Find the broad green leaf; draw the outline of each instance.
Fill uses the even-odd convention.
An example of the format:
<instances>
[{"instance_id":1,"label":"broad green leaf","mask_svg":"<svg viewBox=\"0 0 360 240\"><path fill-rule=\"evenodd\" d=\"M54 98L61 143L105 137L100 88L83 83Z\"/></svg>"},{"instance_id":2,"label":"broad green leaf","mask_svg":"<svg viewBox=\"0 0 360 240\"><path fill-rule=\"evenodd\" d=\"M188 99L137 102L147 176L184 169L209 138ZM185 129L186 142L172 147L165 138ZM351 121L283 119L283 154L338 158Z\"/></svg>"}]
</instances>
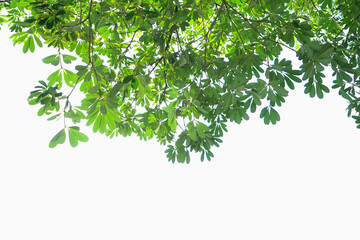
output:
<instances>
[{"instance_id":1,"label":"broad green leaf","mask_svg":"<svg viewBox=\"0 0 360 240\"><path fill-rule=\"evenodd\" d=\"M46 57L42 59L43 62L47 64L51 64L55 66L59 65L60 61L59 59L59 55L57 54L53 54L55 55L51 55Z\"/></svg>"},{"instance_id":2,"label":"broad green leaf","mask_svg":"<svg viewBox=\"0 0 360 240\"><path fill-rule=\"evenodd\" d=\"M78 78L78 76L76 74L69 70L65 69L63 70L65 71L62 71L63 78L66 84L70 87L74 87L74 85L76 82Z\"/></svg>"},{"instance_id":3,"label":"broad green leaf","mask_svg":"<svg viewBox=\"0 0 360 240\"><path fill-rule=\"evenodd\" d=\"M79 141L77 137L74 132L77 131L71 128L68 129L69 139L70 144L72 147L76 147L78 145L78 141Z\"/></svg>"},{"instance_id":4,"label":"broad green leaf","mask_svg":"<svg viewBox=\"0 0 360 240\"><path fill-rule=\"evenodd\" d=\"M65 129L63 129L59 131L51 140L49 144L49 147L52 148L56 147L59 144L63 144L65 142L66 136Z\"/></svg>"},{"instance_id":5,"label":"broad green leaf","mask_svg":"<svg viewBox=\"0 0 360 240\"><path fill-rule=\"evenodd\" d=\"M60 84L59 85L60 88L62 84L62 76L60 70L61 69L57 70L50 75L48 76L47 80L49 81L48 85L51 86L52 86L56 83Z\"/></svg>"},{"instance_id":6,"label":"broad green leaf","mask_svg":"<svg viewBox=\"0 0 360 240\"><path fill-rule=\"evenodd\" d=\"M134 79L134 75L129 75L125 77L123 81L124 85L126 83L128 83Z\"/></svg>"},{"instance_id":7,"label":"broad green leaf","mask_svg":"<svg viewBox=\"0 0 360 240\"><path fill-rule=\"evenodd\" d=\"M122 87L124 83L122 82L117 82L112 88L110 91L109 96L109 98L114 98L118 92L119 92Z\"/></svg>"},{"instance_id":8,"label":"broad green leaf","mask_svg":"<svg viewBox=\"0 0 360 240\"><path fill-rule=\"evenodd\" d=\"M208 126L200 122L197 122L196 127L197 132L200 138L205 138L205 133L209 131L210 130Z\"/></svg>"},{"instance_id":9,"label":"broad green leaf","mask_svg":"<svg viewBox=\"0 0 360 240\"><path fill-rule=\"evenodd\" d=\"M78 141L83 142L87 142L89 139L86 135L80 132L78 128L74 127L70 127L69 129L69 133L70 132L76 137Z\"/></svg>"},{"instance_id":10,"label":"broad green leaf","mask_svg":"<svg viewBox=\"0 0 360 240\"><path fill-rule=\"evenodd\" d=\"M62 54L62 58L64 62L64 63L69 64L73 62L71 61L75 61L77 58L73 56L64 54Z\"/></svg>"},{"instance_id":11,"label":"broad green leaf","mask_svg":"<svg viewBox=\"0 0 360 240\"><path fill-rule=\"evenodd\" d=\"M92 94L95 94L99 91L100 85L99 83L94 86L88 89L88 92Z\"/></svg>"},{"instance_id":12,"label":"broad green leaf","mask_svg":"<svg viewBox=\"0 0 360 240\"><path fill-rule=\"evenodd\" d=\"M108 125L109 128L113 130L116 129L116 124L110 113L112 111L108 111L108 114L106 114L106 121Z\"/></svg>"},{"instance_id":13,"label":"broad green leaf","mask_svg":"<svg viewBox=\"0 0 360 240\"><path fill-rule=\"evenodd\" d=\"M136 77L139 81L140 79L140 83L144 86L147 86L149 82L148 81L144 75L137 75Z\"/></svg>"}]
</instances>

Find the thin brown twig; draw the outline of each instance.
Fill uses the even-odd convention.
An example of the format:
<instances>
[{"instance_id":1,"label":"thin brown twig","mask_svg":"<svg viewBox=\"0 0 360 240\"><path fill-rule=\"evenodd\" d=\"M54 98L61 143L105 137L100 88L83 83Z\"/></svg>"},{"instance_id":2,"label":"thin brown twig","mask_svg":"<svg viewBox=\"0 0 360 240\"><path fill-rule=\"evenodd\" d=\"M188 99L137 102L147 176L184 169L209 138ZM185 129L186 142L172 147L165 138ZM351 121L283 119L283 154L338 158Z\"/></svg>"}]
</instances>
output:
<instances>
[{"instance_id":1,"label":"thin brown twig","mask_svg":"<svg viewBox=\"0 0 360 240\"><path fill-rule=\"evenodd\" d=\"M247 18L246 18L238 11L230 5L227 3L226 3L230 8L240 16L242 17L245 22L247 22L248 25L265 41L270 41L285 47L294 52L301 55L302 57L306 57L298 51L288 46L287 45L275 40L269 38L262 35L250 22Z\"/></svg>"},{"instance_id":2,"label":"thin brown twig","mask_svg":"<svg viewBox=\"0 0 360 240\"><path fill-rule=\"evenodd\" d=\"M234 26L236 31L243 46L246 52L247 51L248 53L248 49L247 49L243 40L234 21L233 20L230 15L228 7L225 5L226 11L228 16L230 20Z\"/></svg>"},{"instance_id":3,"label":"thin brown twig","mask_svg":"<svg viewBox=\"0 0 360 240\"><path fill-rule=\"evenodd\" d=\"M318 11L319 11L319 10L315 4L313 0L310 0L314 8Z\"/></svg>"},{"instance_id":4,"label":"thin brown twig","mask_svg":"<svg viewBox=\"0 0 360 240\"><path fill-rule=\"evenodd\" d=\"M80 80L85 73L87 71L84 71L77 79L77 80L74 85L74 86L70 92L67 96L66 98L68 102L69 100L69 98L78 84ZM91 26L91 22L90 17L92 8L93 0L91 0L90 4L89 11L87 18L89 21L89 34L92 29ZM88 68L91 62L91 58L90 54L91 54L90 48L91 46L90 42L89 43L89 62L87 66L85 67ZM89 35L89 41L90 41L90 37Z\"/></svg>"},{"instance_id":5,"label":"thin brown twig","mask_svg":"<svg viewBox=\"0 0 360 240\"><path fill-rule=\"evenodd\" d=\"M333 39L333 43L339 35L340 35L343 30L349 27L351 26L349 25L352 25L355 21L356 20L360 18L360 14L359 14L354 18L339 31Z\"/></svg>"},{"instance_id":6,"label":"thin brown twig","mask_svg":"<svg viewBox=\"0 0 360 240\"><path fill-rule=\"evenodd\" d=\"M154 62L149 65L151 65L155 64L155 65L148 74L151 74L155 69L159 63L163 58L164 57L161 57Z\"/></svg>"},{"instance_id":7,"label":"thin brown twig","mask_svg":"<svg viewBox=\"0 0 360 240\"><path fill-rule=\"evenodd\" d=\"M212 22L212 23L209 28L205 35L205 41L204 58L204 65L206 65L207 49L208 41L208 37L214 26L215 26L216 22L220 15L222 11L224 6L224 2L222 2L222 3L217 14Z\"/></svg>"}]
</instances>

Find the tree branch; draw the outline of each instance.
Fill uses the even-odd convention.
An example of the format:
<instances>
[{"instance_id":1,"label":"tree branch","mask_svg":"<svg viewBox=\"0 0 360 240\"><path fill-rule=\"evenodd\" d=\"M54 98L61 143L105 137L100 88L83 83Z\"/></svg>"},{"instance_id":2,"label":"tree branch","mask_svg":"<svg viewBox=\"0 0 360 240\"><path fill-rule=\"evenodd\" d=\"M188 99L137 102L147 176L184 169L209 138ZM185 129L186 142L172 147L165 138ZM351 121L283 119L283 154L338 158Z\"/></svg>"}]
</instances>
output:
<instances>
[{"instance_id":1,"label":"tree branch","mask_svg":"<svg viewBox=\"0 0 360 240\"><path fill-rule=\"evenodd\" d=\"M243 46L246 52L247 51L249 50L247 49L243 40L241 36L235 23L231 17L227 6L225 4L226 11L228 16L230 20L234 26L236 31Z\"/></svg>"},{"instance_id":2,"label":"tree branch","mask_svg":"<svg viewBox=\"0 0 360 240\"><path fill-rule=\"evenodd\" d=\"M225 2L222 2L222 3L217 14L212 22L212 25L211 23L210 27L205 35L205 41L204 58L204 65L206 65L207 46L208 44L208 36L215 25L216 22L222 11L225 4Z\"/></svg>"}]
</instances>

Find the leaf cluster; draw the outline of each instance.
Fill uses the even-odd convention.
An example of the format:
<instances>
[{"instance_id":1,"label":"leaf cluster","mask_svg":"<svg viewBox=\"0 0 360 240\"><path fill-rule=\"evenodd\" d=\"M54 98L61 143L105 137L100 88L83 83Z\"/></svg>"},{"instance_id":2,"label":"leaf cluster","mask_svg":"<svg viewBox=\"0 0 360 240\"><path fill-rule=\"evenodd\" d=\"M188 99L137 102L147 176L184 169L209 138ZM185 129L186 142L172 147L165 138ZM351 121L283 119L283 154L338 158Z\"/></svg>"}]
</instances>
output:
<instances>
[{"instance_id":1,"label":"leaf cluster","mask_svg":"<svg viewBox=\"0 0 360 240\"><path fill-rule=\"evenodd\" d=\"M6 12L0 19L0 24L6 21L11 31L14 44L22 44L24 53L33 52L44 45L54 48L54 54L44 58L43 62L58 68L30 94L29 104L40 104L39 115L54 114L49 120L64 118L64 128L50 141L50 148L63 143L67 133L72 147L88 139L75 127L66 127L66 119L76 124L83 120L95 131L110 137L135 135L144 140L155 138L161 144L167 146L166 155L171 162L190 163L190 152L198 152L202 161L214 157L211 148L219 145L229 122L239 123L250 119L250 113L258 112L265 124L276 124L280 119L279 109L296 85L304 82L304 93L312 97L323 98L330 86L349 102L348 113L360 128L359 56L360 50L359 32L360 4L356 1L332 0L291 1L285 0L221 0L199 1L190 0L178 1L151 0L131 1L62 0L58 1L14 0L0 5ZM294 52L301 62L300 68L294 68L290 59L281 59L280 55L284 49ZM79 106L73 106L70 97L74 91L81 91L84 96ZM332 79L326 79L324 72L328 65L333 70ZM65 84L70 89L67 94L60 93ZM64 66L74 64L76 71L72 71Z\"/></svg>"}]
</instances>

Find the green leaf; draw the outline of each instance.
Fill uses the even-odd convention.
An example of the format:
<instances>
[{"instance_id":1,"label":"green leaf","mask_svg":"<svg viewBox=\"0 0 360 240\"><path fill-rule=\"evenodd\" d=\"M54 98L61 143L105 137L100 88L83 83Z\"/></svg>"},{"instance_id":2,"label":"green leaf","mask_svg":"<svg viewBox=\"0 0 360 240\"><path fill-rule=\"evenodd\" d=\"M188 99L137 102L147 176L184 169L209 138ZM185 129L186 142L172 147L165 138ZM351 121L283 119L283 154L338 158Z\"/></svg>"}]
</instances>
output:
<instances>
[{"instance_id":1,"label":"green leaf","mask_svg":"<svg viewBox=\"0 0 360 240\"><path fill-rule=\"evenodd\" d=\"M40 116L44 115L45 111L45 106L42 107L38 110L37 115Z\"/></svg>"},{"instance_id":2,"label":"green leaf","mask_svg":"<svg viewBox=\"0 0 360 240\"><path fill-rule=\"evenodd\" d=\"M100 112L104 115L108 114L107 113L107 109L105 105L106 104L101 104L100 107Z\"/></svg>"},{"instance_id":3,"label":"green leaf","mask_svg":"<svg viewBox=\"0 0 360 240\"><path fill-rule=\"evenodd\" d=\"M49 81L48 85L51 86L52 86L56 83L59 83L59 87L61 87L62 83L62 76L60 72L60 68L59 70L57 70L50 75L48 76L47 80Z\"/></svg>"},{"instance_id":4,"label":"green leaf","mask_svg":"<svg viewBox=\"0 0 360 240\"><path fill-rule=\"evenodd\" d=\"M134 79L134 75L129 75L125 77L123 81L124 84L128 83Z\"/></svg>"},{"instance_id":5,"label":"green leaf","mask_svg":"<svg viewBox=\"0 0 360 240\"><path fill-rule=\"evenodd\" d=\"M286 77L285 78L286 83L291 90L294 90L295 87L293 83L290 78Z\"/></svg>"},{"instance_id":6,"label":"green leaf","mask_svg":"<svg viewBox=\"0 0 360 240\"><path fill-rule=\"evenodd\" d=\"M329 59L329 61L331 61L330 56L334 51L334 48L330 45L332 44L325 44L319 51L316 55L316 59L321 60Z\"/></svg>"},{"instance_id":7,"label":"green leaf","mask_svg":"<svg viewBox=\"0 0 360 240\"><path fill-rule=\"evenodd\" d=\"M56 147L59 144L63 144L65 142L66 136L65 129L63 129L59 131L51 140L49 144L49 147L52 148Z\"/></svg>"},{"instance_id":8,"label":"green leaf","mask_svg":"<svg viewBox=\"0 0 360 240\"><path fill-rule=\"evenodd\" d=\"M62 54L62 58L64 62L64 63L69 64L73 62L71 61L75 61L77 58L73 56L64 54Z\"/></svg>"},{"instance_id":9,"label":"green leaf","mask_svg":"<svg viewBox=\"0 0 360 240\"><path fill-rule=\"evenodd\" d=\"M322 99L324 95L323 94L321 86L321 84L317 83L316 86L316 90L317 96L321 99Z\"/></svg>"},{"instance_id":10,"label":"green leaf","mask_svg":"<svg viewBox=\"0 0 360 240\"><path fill-rule=\"evenodd\" d=\"M27 41L25 41L23 48L23 53L27 53L28 49L29 51L30 45L30 38L28 38Z\"/></svg>"},{"instance_id":11,"label":"green leaf","mask_svg":"<svg viewBox=\"0 0 360 240\"><path fill-rule=\"evenodd\" d=\"M112 88L110 91L109 96L109 98L114 98L118 92L119 92L122 87L124 83L122 82L117 82Z\"/></svg>"},{"instance_id":12,"label":"green leaf","mask_svg":"<svg viewBox=\"0 0 360 240\"><path fill-rule=\"evenodd\" d=\"M34 36L35 40L38 46L40 47L44 46L43 45L40 39L35 35Z\"/></svg>"},{"instance_id":13,"label":"green leaf","mask_svg":"<svg viewBox=\"0 0 360 240\"><path fill-rule=\"evenodd\" d=\"M324 92L329 93L330 91L330 89L326 86L322 84L321 83L321 88Z\"/></svg>"},{"instance_id":14,"label":"green leaf","mask_svg":"<svg viewBox=\"0 0 360 240\"><path fill-rule=\"evenodd\" d=\"M315 97L315 94L316 90L314 86L312 85L311 85L309 94L311 98Z\"/></svg>"},{"instance_id":15,"label":"green leaf","mask_svg":"<svg viewBox=\"0 0 360 240\"><path fill-rule=\"evenodd\" d=\"M208 126L200 122L197 122L196 127L197 132L200 138L204 138L207 136L204 134L210 130Z\"/></svg>"},{"instance_id":16,"label":"green leaf","mask_svg":"<svg viewBox=\"0 0 360 240\"><path fill-rule=\"evenodd\" d=\"M189 135L191 140L196 141L197 139L197 135L195 127L193 122L189 122L187 125Z\"/></svg>"},{"instance_id":17,"label":"green leaf","mask_svg":"<svg viewBox=\"0 0 360 240\"><path fill-rule=\"evenodd\" d=\"M101 133L105 133L107 124L106 119L107 118L103 115L100 115L101 119L100 118L100 123L99 132Z\"/></svg>"},{"instance_id":18,"label":"green leaf","mask_svg":"<svg viewBox=\"0 0 360 240\"><path fill-rule=\"evenodd\" d=\"M70 144L72 147L76 147L78 145L78 141L79 141L77 137L74 132L76 131L75 129L71 128L68 129L69 136L69 140Z\"/></svg>"},{"instance_id":19,"label":"green leaf","mask_svg":"<svg viewBox=\"0 0 360 240\"><path fill-rule=\"evenodd\" d=\"M73 132L71 133L76 137L78 141L83 142L87 142L89 140L88 136L87 136L79 131L80 129L77 127L70 127L69 130L69 132Z\"/></svg>"},{"instance_id":20,"label":"green leaf","mask_svg":"<svg viewBox=\"0 0 360 240\"><path fill-rule=\"evenodd\" d=\"M171 113L169 118L168 119L168 124L170 127L172 132L176 132L177 124L176 115L175 111Z\"/></svg>"},{"instance_id":21,"label":"green leaf","mask_svg":"<svg viewBox=\"0 0 360 240\"><path fill-rule=\"evenodd\" d=\"M35 51L35 47L34 40L32 36L30 36L29 39L29 48L32 53Z\"/></svg>"},{"instance_id":22,"label":"green leaf","mask_svg":"<svg viewBox=\"0 0 360 240\"><path fill-rule=\"evenodd\" d=\"M100 87L100 83L99 83L94 86L90 88L89 88L88 92L92 94L95 94L99 91Z\"/></svg>"},{"instance_id":23,"label":"green leaf","mask_svg":"<svg viewBox=\"0 0 360 240\"><path fill-rule=\"evenodd\" d=\"M61 113L57 113L59 114L56 114L52 116L47 119L48 121L55 120L59 115L60 117Z\"/></svg>"},{"instance_id":24,"label":"green leaf","mask_svg":"<svg viewBox=\"0 0 360 240\"><path fill-rule=\"evenodd\" d=\"M280 116L277 111L273 108L271 108L270 111L270 120L272 124L276 124L277 121L280 121Z\"/></svg>"},{"instance_id":25,"label":"green leaf","mask_svg":"<svg viewBox=\"0 0 360 240\"><path fill-rule=\"evenodd\" d=\"M60 61L59 59L59 55L57 54L53 54L55 55L51 55L46 57L42 59L43 62L47 64L51 64L55 66L59 65Z\"/></svg>"},{"instance_id":26,"label":"green leaf","mask_svg":"<svg viewBox=\"0 0 360 240\"><path fill-rule=\"evenodd\" d=\"M69 70L65 69L64 70L63 72L62 70L63 78L66 84L70 87L74 87L75 82L77 81L78 77L76 74Z\"/></svg>"},{"instance_id":27,"label":"green leaf","mask_svg":"<svg viewBox=\"0 0 360 240\"><path fill-rule=\"evenodd\" d=\"M144 75L137 75L136 77L145 88L149 83L147 79Z\"/></svg>"},{"instance_id":28,"label":"green leaf","mask_svg":"<svg viewBox=\"0 0 360 240\"><path fill-rule=\"evenodd\" d=\"M106 114L106 121L108 125L108 126L111 130L115 130L116 128L116 124L113 118L111 113L110 112L112 111L108 111L109 114Z\"/></svg>"}]
</instances>

